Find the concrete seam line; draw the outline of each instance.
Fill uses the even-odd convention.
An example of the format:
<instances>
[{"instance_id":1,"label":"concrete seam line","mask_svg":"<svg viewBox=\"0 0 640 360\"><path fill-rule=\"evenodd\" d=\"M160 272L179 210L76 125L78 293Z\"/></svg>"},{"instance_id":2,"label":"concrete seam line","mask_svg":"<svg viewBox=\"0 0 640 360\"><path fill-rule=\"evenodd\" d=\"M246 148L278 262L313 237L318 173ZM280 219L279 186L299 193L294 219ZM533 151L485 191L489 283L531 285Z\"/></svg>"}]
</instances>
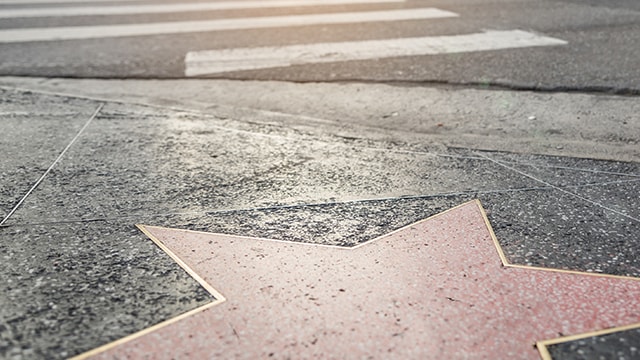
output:
<instances>
[{"instance_id":1,"label":"concrete seam line","mask_svg":"<svg viewBox=\"0 0 640 360\"><path fill-rule=\"evenodd\" d=\"M92 115L74 137L63 150L54 161L34 184L21 199L13 208L4 218L0 223L0 226L4 225L9 218L13 215L24 202L29 195L36 189L53 168L62 158L65 154L80 136L92 121L97 117L98 113L103 109L104 103L100 103Z\"/></svg>"},{"instance_id":2,"label":"concrete seam line","mask_svg":"<svg viewBox=\"0 0 640 360\"><path fill-rule=\"evenodd\" d=\"M557 186L547 182L534 176L517 169L509 166L482 154L477 154L494 163L519 174L526 177L550 187L558 191L562 192L571 196L587 202L591 204L619 215L637 222L640 222L640 219L634 217L609 207L580 195Z\"/></svg>"}]
</instances>

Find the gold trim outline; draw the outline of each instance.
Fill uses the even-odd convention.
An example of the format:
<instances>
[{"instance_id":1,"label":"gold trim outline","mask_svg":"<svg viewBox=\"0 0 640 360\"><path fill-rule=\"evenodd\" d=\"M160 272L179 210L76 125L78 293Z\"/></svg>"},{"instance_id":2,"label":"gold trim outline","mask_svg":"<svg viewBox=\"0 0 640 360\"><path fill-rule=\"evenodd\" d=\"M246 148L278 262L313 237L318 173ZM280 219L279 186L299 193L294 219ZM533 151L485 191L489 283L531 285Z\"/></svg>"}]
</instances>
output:
<instances>
[{"instance_id":1,"label":"gold trim outline","mask_svg":"<svg viewBox=\"0 0 640 360\"><path fill-rule=\"evenodd\" d=\"M135 224L138 228L168 255L213 296L217 300L122 338L71 358L71 360L82 360L110 349L169 325L226 301L223 295L216 290L192 269L178 256L147 230L147 227L194 233L219 235L230 238L248 238L256 240L320 247L327 247L345 251L355 250L361 247L440 216L475 202L480 212L502 264L505 267L542 271L558 272L562 273L619 279L636 281L640 281L640 278L635 277L593 273L570 270L510 264L491 225L484 207L479 199L474 199L448 209L357 245L350 247L308 243L274 239L190 230ZM636 328L640 328L640 323L594 331L581 334L540 341L535 344L543 360L552 360L547 346L589 337L603 335Z\"/></svg>"},{"instance_id":2,"label":"gold trim outline","mask_svg":"<svg viewBox=\"0 0 640 360\"><path fill-rule=\"evenodd\" d=\"M426 222L447 213L475 202L477 200L471 200L428 217L417 221L364 242L353 246L344 246L320 244L286 240L248 236L237 235L214 232L210 232L194 230L145 225L136 225L148 236L165 251L169 252L174 259L185 266L188 267L163 244L159 240L154 238L149 232L144 230L144 228L151 228L164 229L188 233L213 235L222 236L226 238L243 239L248 239L279 243L300 245L314 247L331 248L343 251L348 251L355 250L366 245L377 241L421 223Z\"/></svg>"},{"instance_id":3,"label":"gold trim outline","mask_svg":"<svg viewBox=\"0 0 640 360\"><path fill-rule=\"evenodd\" d=\"M136 224L137 227L159 247L166 253L193 278L208 292L213 296L215 300L211 302L169 319L114 341L108 343L70 358L70 360L83 360L145 335L198 313L202 312L221 303L226 301L226 298L216 290L209 284L181 259L158 239L146 229L144 225Z\"/></svg>"},{"instance_id":4,"label":"gold trim outline","mask_svg":"<svg viewBox=\"0 0 640 360\"><path fill-rule=\"evenodd\" d=\"M530 270L555 272L578 275L583 275L595 277L603 277L623 280L640 281L640 278L635 277L614 275L585 272L570 270L521 265L513 264L509 263L501 246L493 230L484 208L478 198L476 202L484 220L487 228L492 238L497 251L504 267L526 269ZM604 335L636 328L640 328L640 323L593 331L580 334L565 336L547 340L537 341L535 345L538 350L540 355L543 360L553 360L548 350L547 346L576 340L596 336Z\"/></svg>"},{"instance_id":5,"label":"gold trim outline","mask_svg":"<svg viewBox=\"0 0 640 360\"><path fill-rule=\"evenodd\" d=\"M145 225L137 224L135 225L159 247L165 252L175 261L206 290L216 299L218 304L226 300L224 296L216 290L199 275L176 254L150 232L147 230Z\"/></svg>"},{"instance_id":6,"label":"gold trim outline","mask_svg":"<svg viewBox=\"0 0 640 360\"><path fill-rule=\"evenodd\" d=\"M291 241L246 236L242 236L182 229L136 224L136 227L140 230L156 244L162 250L166 253L191 276L213 296L216 300L212 302L134 333L75 356L69 360L83 360L123 344L174 323L224 302L226 298L208 283L190 267L178 256L148 230L147 227L152 228L167 229L190 233L211 234L223 236L229 238L248 238L258 240L311 246L318 247L327 247L345 251L350 251L386 237L416 225L440 216L474 202L473 200L456 206L426 218L410 224L352 247L306 243Z\"/></svg>"},{"instance_id":7,"label":"gold trim outline","mask_svg":"<svg viewBox=\"0 0 640 360\"><path fill-rule=\"evenodd\" d=\"M577 340L588 338L590 337L606 335L618 332L636 329L640 329L640 323L639 323L629 325L610 328L602 330L594 331L581 334L575 335L566 336L537 342L536 345L538 349L543 360L553 360L549 352L547 347L550 345L554 345Z\"/></svg>"},{"instance_id":8,"label":"gold trim outline","mask_svg":"<svg viewBox=\"0 0 640 360\"><path fill-rule=\"evenodd\" d=\"M601 277L636 281L640 281L640 278L637 277L596 273L581 271L552 268L513 264L509 263L501 246L493 230L483 206L480 201L476 198L475 202L476 202L491 236L499 256L504 267L527 269L532 270L556 272L597 277Z\"/></svg>"}]
</instances>

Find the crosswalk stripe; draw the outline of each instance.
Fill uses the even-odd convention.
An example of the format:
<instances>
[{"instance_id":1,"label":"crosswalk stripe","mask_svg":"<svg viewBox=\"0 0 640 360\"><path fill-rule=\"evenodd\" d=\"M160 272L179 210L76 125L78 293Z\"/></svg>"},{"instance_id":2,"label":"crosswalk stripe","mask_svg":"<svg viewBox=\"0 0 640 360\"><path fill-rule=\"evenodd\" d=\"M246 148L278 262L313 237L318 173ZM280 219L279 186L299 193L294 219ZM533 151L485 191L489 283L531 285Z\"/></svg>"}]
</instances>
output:
<instances>
[{"instance_id":1,"label":"crosswalk stripe","mask_svg":"<svg viewBox=\"0 0 640 360\"><path fill-rule=\"evenodd\" d=\"M263 0L261 1L229 1L185 3L146 5L104 6L60 7L32 8L10 9L0 10L0 18L17 18L38 17L71 16L114 15L146 14L224 10L235 9L245 9L268 8L321 6L328 5L391 3L402 3L406 0Z\"/></svg>"},{"instance_id":2,"label":"crosswalk stripe","mask_svg":"<svg viewBox=\"0 0 640 360\"><path fill-rule=\"evenodd\" d=\"M463 35L406 38L352 42L322 43L277 47L241 48L189 52L185 58L185 76L194 76L244 70L260 69L304 64L384 58L402 56L428 55L540 46L563 45L568 43L562 40L519 30L510 31L492 31Z\"/></svg>"},{"instance_id":3,"label":"crosswalk stripe","mask_svg":"<svg viewBox=\"0 0 640 360\"><path fill-rule=\"evenodd\" d=\"M78 3L115 3L130 2L134 2L149 1L147 0L2 0L0 3L2 5L26 5L49 4L55 4Z\"/></svg>"},{"instance_id":4,"label":"crosswalk stripe","mask_svg":"<svg viewBox=\"0 0 640 360\"><path fill-rule=\"evenodd\" d=\"M337 24L371 22L383 22L409 20L418 20L438 18L457 17L459 14L434 8L411 9L317 14L224 19L214 20L135 24L38 28L0 30L0 43L6 43L81 39L168 34L233 30L253 29L326 24Z\"/></svg>"}]
</instances>

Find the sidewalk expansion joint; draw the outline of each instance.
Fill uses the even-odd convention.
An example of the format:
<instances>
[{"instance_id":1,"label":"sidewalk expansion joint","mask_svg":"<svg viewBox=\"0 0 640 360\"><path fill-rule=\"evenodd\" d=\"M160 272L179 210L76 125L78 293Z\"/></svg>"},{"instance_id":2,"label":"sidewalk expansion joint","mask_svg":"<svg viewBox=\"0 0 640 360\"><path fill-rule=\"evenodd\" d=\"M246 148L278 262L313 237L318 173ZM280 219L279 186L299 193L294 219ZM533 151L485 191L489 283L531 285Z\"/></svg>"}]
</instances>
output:
<instances>
[{"instance_id":1,"label":"sidewalk expansion joint","mask_svg":"<svg viewBox=\"0 0 640 360\"><path fill-rule=\"evenodd\" d=\"M0 222L0 226L3 226L12 215L17 211L27 198L40 184L51 171L59 161L63 158L65 154L82 134L92 121L96 118L103 107L104 102L97 107L92 116L88 119L84 125L76 134L53 162L33 185L4 218Z\"/></svg>"}]
</instances>

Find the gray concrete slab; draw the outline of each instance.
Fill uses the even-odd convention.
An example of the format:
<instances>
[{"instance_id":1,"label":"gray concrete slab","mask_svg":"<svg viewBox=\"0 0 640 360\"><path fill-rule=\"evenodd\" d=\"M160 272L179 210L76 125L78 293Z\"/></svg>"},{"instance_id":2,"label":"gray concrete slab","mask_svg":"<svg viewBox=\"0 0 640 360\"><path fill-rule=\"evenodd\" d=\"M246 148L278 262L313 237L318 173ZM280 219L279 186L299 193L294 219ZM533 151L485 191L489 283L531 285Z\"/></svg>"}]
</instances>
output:
<instances>
[{"instance_id":1,"label":"gray concrete slab","mask_svg":"<svg viewBox=\"0 0 640 360\"><path fill-rule=\"evenodd\" d=\"M212 211L201 214L187 214L148 218L143 220L152 225L224 234L328 245L351 247L371 240L408 225L452 208L472 199L472 194L444 196L430 196L376 200L365 200L345 202L311 204L228 211Z\"/></svg>"},{"instance_id":2,"label":"gray concrete slab","mask_svg":"<svg viewBox=\"0 0 640 360\"><path fill-rule=\"evenodd\" d=\"M0 163L0 221L5 218L55 160L77 133L89 119L98 106L97 102L85 101L72 98L20 92L0 89L0 131L2 138L0 145L0 151L3 155L3 159Z\"/></svg>"},{"instance_id":3,"label":"gray concrete slab","mask_svg":"<svg viewBox=\"0 0 640 360\"><path fill-rule=\"evenodd\" d=\"M66 156L7 223L12 224L76 220L108 219L128 216L233 209L419 195L434 195L466 192L493 191L536 186L536 182L523 176L505 174L501 166L485 159L464 155L416 152L409 156L400 148L356 146L347 142L331 142L324 139L271 132L274 127L257 129L253 132L221 127L221 122L210 116L202 116L130 106L124 111L119 104L112 104L105 107Z\"/></svg>"},{"instance_id":4,"label":"gray concrete slab","mask_svg":"<svg viewBox=\"0 0 640 360\"><path fill-rule=\"evenodd\" d=\"M0 249L5 255L1 265L2 321L0 349L2 356L28 357L44 354L55 359L77 354L168 319L211 301L199 285L133 227L137 223L347 246L355 245L476 197L481 200L510 262L617 275L639 276L637 201L638 163L455 148L415 135L401 142L398 134L387 135L376 127L317 120L310 125L285 114L239 111L244 117L230 119L214 110L190 111L110 101L0 231ZM10 110L28 113L72 99L64 96L43 96L22 92L21 97L40 96L38 106L28 101ZM90 111L96 100L73 100ZM72 116L58 116L49 121L64 125Z\"/></svg>"},{"instance_id":5,"label":"gray concrete slab","mask_svg":"<svg viewBox=\"0 0 640 360\"><path fill-rule=\"evenodd\" d=\"M640 333L640 329L636 328L635 329L627 330L610 334L589 337L553 345L548 347L551 356L555 359L565 359L569 360L580 359L633 359L639 356Z\"/></svg>"},{"instance_id":6,"label":"gray concrete slab","mask_svg":"<svg viewBox=\"0 0 640 360\"><path fill-rule=\"evenodd\" d=\"M595 184L611 181L626 182L633 182L640 179L640 167L637 162L601 161L590 159L581 159L530 154L492 153L491 158L512 169L523 173L552 185L562 187Z\"/></svg>"},{"instance_id":7,"label":"gray concrete slab","mask_svg":"<svg viewBox=\"0 0 640 360\"><path fill-rule=\"evenodd\" d=\"M637 259L636 249L640 248L638 233L639 225L638 221L561 191L553 189L545 189L512 193L505 195L484 196L484 203L489 212L488 216L509 260L517 264L577 270L590 272L637 277L640 273L640 264Z\"/></svg>"},{"instance_id":8,"label":"gray concrete slab","mask_svg":"<svg viewBox=\"0 0 640 360\"><path fill-rule=\"evenodd\" d=\"M640 162L640 125L635 114L640 113L640 101L633 97L556 93L543 93L481 89L462 89L396 86L352 83L336 84L319 83L301 84L281 82L206 80L136 80L55 79L2 77L0 83L6 86L82 96L103 100L137 102L165 107L184 107L204 113L251 123L277 124L306 133L330 135L336 137L385 140L389 142L411 144L413 150L423 150L434 145L514 152ZM236 121L233 126L243 126Z\"/></svg>"},{"instance_id":9,"label":"gray concrete slab","mask_svg":"<svg viewBox=\"0 0 640 360\"><path fill-rule=\"evenodd\" d=\"M640 210L638 206L638 195L640 192L640 181L634 180L630 180L629 182L613 183L606 186L588 186L581 189L579 194L588 199L620 213L634 219L640 219Z\"/></svg>"},{"instance_id":10,"label":"gray concrete slab","mask_svg":"<svg viewBox=\"0 0 640 360\"><path fill-rule=\"evenodd\" d=\"M555 187L559 190L573 194L577 197L596 206L609 210L637 222L640 216L637 205L640 182L640 168L637 163L631 162L597 161L589 159L581 159L528 155L494 154L490 157L506 167L520 174L537 180L541 185Z\"/></svg>"},{"instance_id":11,"label":"gray concrete slab","mask_svg":"<svg viewBox=\"0 0 640 360\"><path fill-rule=\"evenodd\" d=\"M0 357L10 359L27 359L34 358L61 359L76 355L154 325L212 301L210 295L166 254L150 242L131 222L84 222L0 227L0 250L3 255L0 264Z\"/></svg>"}]
</instances>

